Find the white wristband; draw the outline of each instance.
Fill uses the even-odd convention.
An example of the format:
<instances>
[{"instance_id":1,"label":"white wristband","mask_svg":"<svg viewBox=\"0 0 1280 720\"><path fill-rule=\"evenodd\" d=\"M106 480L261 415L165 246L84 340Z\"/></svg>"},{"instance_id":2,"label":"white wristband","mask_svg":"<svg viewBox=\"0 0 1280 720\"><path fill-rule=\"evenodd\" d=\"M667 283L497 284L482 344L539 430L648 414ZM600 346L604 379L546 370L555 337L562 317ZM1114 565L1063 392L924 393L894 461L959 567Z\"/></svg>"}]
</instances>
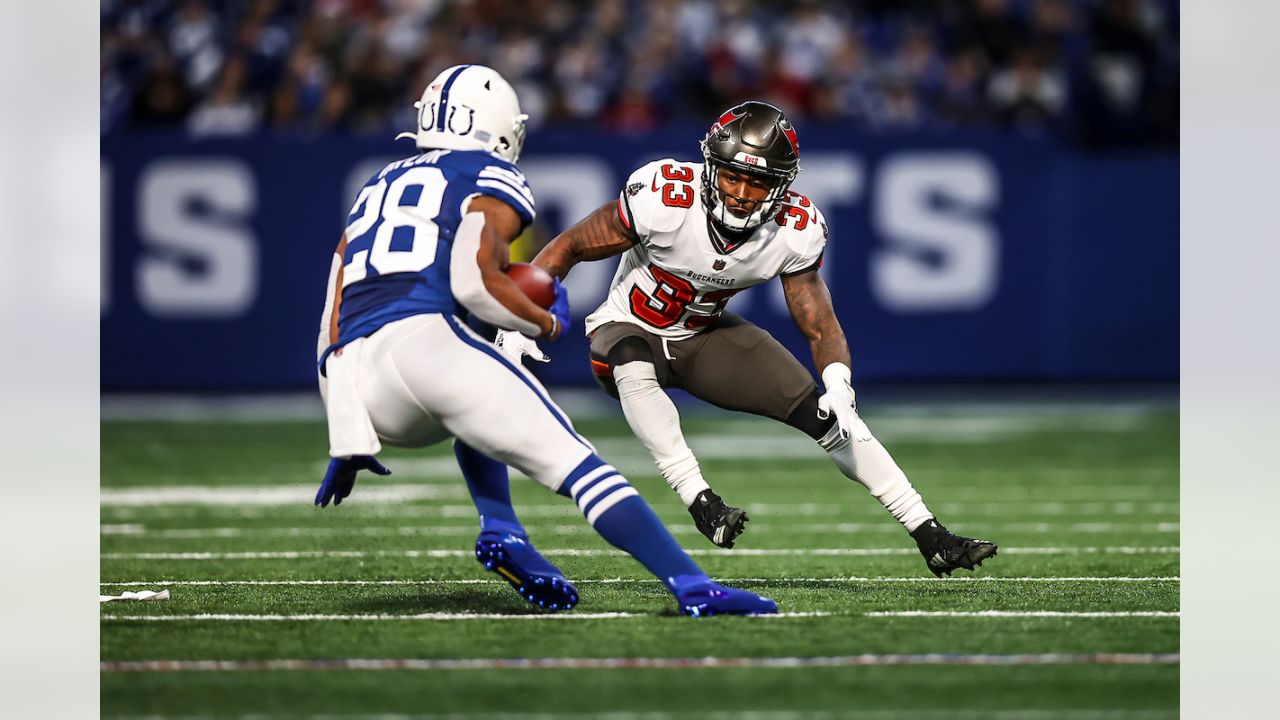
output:
<instances>
[{"instance_id":1,"label":"white wristband","mask_svg":"<svg viewBox=\"0 0 1280 720\"><path fill-rule=\"evenodd\" d=\"M839 386L842 382L847 386L851 386L851 369L845 364L836 362L828 365L822 370L821 376L825 387L828 389Z\"/></svg>"}]
</instances>

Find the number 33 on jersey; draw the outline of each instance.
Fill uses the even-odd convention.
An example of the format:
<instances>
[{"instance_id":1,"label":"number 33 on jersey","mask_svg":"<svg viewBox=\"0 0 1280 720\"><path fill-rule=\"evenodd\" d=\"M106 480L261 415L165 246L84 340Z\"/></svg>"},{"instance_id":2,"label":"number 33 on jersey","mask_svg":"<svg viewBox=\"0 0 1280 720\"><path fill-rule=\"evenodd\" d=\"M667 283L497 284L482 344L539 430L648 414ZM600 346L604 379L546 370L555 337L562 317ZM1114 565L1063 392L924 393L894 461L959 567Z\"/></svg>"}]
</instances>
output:
<instances>
[{"instance_id":1,"label":"number 33 on jersey","mask_svg":"<svg viewBox=\"0 0 1280 720\"><path fill-rule=\"evenodd\" d=\"M827 238L827 226L819 210L804 196L790 191L774 217L754 230L747 238L731 246L710 228L702 202L700 183L702 164L664 159L643 166L631 175L618 199L618 211L624 225L634 231L638 241L622 258L605 302L585 321L588 333L607 322L629 322L671 339L687 338L715 322L735 293L779 276L807 272L819 268Z\"/></svg>"}]
</instances>

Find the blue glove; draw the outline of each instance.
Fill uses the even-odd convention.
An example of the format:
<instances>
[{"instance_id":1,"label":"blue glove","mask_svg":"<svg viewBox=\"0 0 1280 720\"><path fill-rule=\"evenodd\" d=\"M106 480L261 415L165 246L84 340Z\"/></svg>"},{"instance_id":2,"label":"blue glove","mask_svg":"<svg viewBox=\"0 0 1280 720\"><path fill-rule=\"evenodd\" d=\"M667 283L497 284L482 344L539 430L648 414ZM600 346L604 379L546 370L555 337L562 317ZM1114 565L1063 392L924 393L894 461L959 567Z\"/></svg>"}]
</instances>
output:
<instances>
[{"instance_id":1,"label":"blue glove","mask_svg":"<svg viewBox=\"0 0 1280 720\"><path fill-rule=\"evenodd\" d=\"M557 332L555 336L547 339L555 340L564 335L571 322L571 317L568 296L567 292L558 278L553 278L555 293L555 299L548 311L557 319Z\"/></svg>"},{"instance_id":2,"label":"blue glove","mask_svg":"<svg viewBox=\"0 0 1280 720\"><path fill-rule=\"evenodd\" d=\"M375 457L367 455L356 455L349 458L332 458L328 469L315 497L314 504L327 508L330 501L336 506L352 493L358 470L368 470L383 476L391 474L391 470L380 464Z\"/></svg>"}]
</instances>

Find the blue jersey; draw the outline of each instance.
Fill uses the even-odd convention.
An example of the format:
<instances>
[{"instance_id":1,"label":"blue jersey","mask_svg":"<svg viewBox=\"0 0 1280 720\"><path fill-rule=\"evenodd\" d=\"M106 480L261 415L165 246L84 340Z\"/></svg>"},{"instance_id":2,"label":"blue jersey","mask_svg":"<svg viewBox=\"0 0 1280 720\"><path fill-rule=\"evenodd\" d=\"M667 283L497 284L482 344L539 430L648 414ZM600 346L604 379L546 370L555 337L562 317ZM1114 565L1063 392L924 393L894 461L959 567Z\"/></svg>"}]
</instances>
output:
<instances>
[{"instance_id":1,"label":"blue jersey","mask_svg":"<svg viewBox=\"0 0 1280 720\"><path fill-rule=\"evenodd\" d=\"M343 268L338 340L320 358L321 369L329 352L357 338L367 336L389 323L418 314L460 314L450 286L450 265L453 242L466 200L476 194L493 196L512 206L526 227L535 217L534 200L522 172L513 164L485 151L434 150L389 164L367 182L359 194L348 217Z\"/></svg>"}]
</instances>

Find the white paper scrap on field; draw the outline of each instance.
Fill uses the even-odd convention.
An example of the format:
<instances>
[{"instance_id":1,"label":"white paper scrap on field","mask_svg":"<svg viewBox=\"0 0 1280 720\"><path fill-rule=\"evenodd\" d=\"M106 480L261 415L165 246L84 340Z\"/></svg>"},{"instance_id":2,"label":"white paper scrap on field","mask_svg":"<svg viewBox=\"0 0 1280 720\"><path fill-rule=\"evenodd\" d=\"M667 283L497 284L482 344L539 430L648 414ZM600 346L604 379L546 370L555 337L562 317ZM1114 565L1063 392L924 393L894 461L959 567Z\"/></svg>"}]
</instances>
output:
<instances>
[{"instance_id":1,"label":"white paper scrap on field","mask_svg":"<svg viewBox=\"0 0 1280 720\"><path fill-rule=\"evenodd\" d=\"M100 603L104 603L113 601L130 600L142 601L151 600L166 600L170 598L170 593L168 589L164 589L159 591L126 591L120 595L100 595Z\"/></svg>"}]
</instances>

